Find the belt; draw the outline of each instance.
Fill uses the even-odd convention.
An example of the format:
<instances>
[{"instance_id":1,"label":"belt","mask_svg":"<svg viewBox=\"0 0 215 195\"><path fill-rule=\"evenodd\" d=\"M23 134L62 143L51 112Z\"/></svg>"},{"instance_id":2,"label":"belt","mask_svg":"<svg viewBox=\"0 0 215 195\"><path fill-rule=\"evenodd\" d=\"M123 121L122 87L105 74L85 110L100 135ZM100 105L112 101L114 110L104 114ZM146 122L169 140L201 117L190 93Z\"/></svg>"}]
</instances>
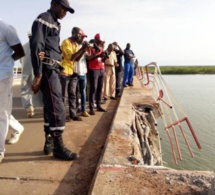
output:
<instances>
[{"instance_id":1,"label":"belt","mask_svg":"<svg viewBox=\"0 0 215 195\"><path fill-rule=\"evenodd\" d=\"M65 68L62 66L61 66L60 62L54 59L49 58L45 57L44 58L42 62L44 64L51 66L56 69L61 71L62 70Z\"/></svg>"},{"instance_id":2,"label":"belt","mask_svg":"<svg viewBox=\"0 0 215 195\"><path fill-rule=\"evenodd\" d=\"M43 62L45 64L52 65L56 63L60 64L61 63L57 60L46 57L44 57Z\"/></svg>"},{"instance_id":3,"label":"belt","mask_svg":"<svg viewBox=\"0 0 215 195\"><path fill-rule=\"evenodd\" d=\"M105 64L105 66L112 67L114 67L114 65L109 64Z\"/></svg>"}]
</instances>

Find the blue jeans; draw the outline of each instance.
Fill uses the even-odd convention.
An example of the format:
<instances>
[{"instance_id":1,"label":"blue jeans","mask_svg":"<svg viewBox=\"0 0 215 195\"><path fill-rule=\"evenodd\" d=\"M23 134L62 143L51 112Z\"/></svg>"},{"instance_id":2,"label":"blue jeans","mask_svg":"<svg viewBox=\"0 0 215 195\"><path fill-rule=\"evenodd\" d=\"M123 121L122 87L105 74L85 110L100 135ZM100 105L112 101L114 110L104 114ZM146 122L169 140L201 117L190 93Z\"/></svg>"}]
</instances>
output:
<instances>
[{"instance_id":1,"label":"blue jeans","mask_svg":"<svg viewBox=\"0 0 215 195\"><path fill-rule=\"evenodd\" d=\"M86 84L87 82L86 75L78 75L77 80L77 85L79 86L79 90L81 97L81 111L84 112L86 111Z\"/></svg>"},{"instance_id":2,"label":"blue jeans","mask_svg":"<svg viewBox=\"0 0 215 195\"><path fill-rule=\"evenodd\" d=\"M127 81L128 81L128 84L132 84L132 80L134 71L133 64L131 63L124 63L124 69L123 84L122 82L123 86L125 86Z\"/></svg>"}]
</instances>

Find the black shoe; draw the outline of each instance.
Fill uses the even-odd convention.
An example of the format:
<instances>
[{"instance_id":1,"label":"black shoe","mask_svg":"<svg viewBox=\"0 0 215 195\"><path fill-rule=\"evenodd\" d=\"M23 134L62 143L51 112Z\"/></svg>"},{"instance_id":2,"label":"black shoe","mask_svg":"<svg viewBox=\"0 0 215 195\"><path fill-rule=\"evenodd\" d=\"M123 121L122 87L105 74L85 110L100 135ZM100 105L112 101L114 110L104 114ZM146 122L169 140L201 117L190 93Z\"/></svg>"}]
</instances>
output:
<instances>
[{"instance_id":1,"label":"black shoe","mask_svg":"<svg viewBox=\"0 0 215 195\"><path fill-rule=\"evenodd\" d=\"M94 110L90 110L89 113L91 115L95 115L95 111Z\"/></svg>"},{"instance_id":2,"label":"black shoe","mask_svg":"<svg viewBox=\"0 0 215 195\"><path fill-rule=\"evenodd\" d=\"M101 104L106 104L106 100L102 99L104 100L101 100Z\"/></svg>"},{"instance_id":3,"label":"black shoe","mask_svg":"<svg viewBox=\"0 0 215 195\"><path fill-rule=\"evenodd\" d=\"M54 149L53 152L54 157L65 160L74 160L80 157L79 156L79 155L75 153L73 153L64 146L58 149Z\"/></svg>"},{"instance_id":4,"label":"black shoe","mask_svg":"<svg viewBox=\"0 0 215 195\"><path fill-rule=\"evenodd\" d=\"M64 146L62 136L62 131L54 131L51 133L53 140L54 146L53 153L54 157L64 160L74 160L78 158L79 156L78 154L74 153L73 153Z\"/></svg>"},{"instance_id":5,"label":"black shoe","mask_svg":"<svg viewBox=\"0 0 215 195\"><path fill-rule=\"evenodd\" d=\"M110 97L110 99L114 100L118 100L117 99L116 97Z\"/></svg>"},{"instance_id":6,"label":"black shoe","mask_svg":"<svg viewBox=\"0 0 215 195\"><path fill-rule=\"evenodd\" d=\"M120 98L122 96L119 94L115 96L117 97L115 98Z\"/></svg>"},{"instance_id":7,"label":"black shoe","mask_svg":"<svg viewBox=\"0 0 215 195\"><path fill-rule=\"evenodd\" d=\"M50 134L49 134L45 136L45 142L44 149L43 150L45 155L50 155L48 154L52 153L54 147L53 143L53 139Z\"/></svg>"},{"instance_id":8,"label":"black shoe","mask_svg":"<svg viewBox=\"0 0 215 195\"><path fill-rule=\"evenodd\" d=\"M72 118L74 119L72 120L77 121L82 121L82 118L80 116L76 116Z\"/></svg>"},{"instance_id":9,"label":"black shoe","mask_svg":"<svg viewBox=\"0 0 215 195\"><path fill-rule=\"evenodd\" d=\"M106 101L108 100L105 96L105 98L102 99Z\"/></svg>"},{"instance_id":10,"label":"black shoe","mask_svg":"<svg viewBox=\"0 0 215 195\"><path fill-rule=\"evenodd\" d=\"M101 107L97 107L97 111L102 112L108 112L106 110Z\"/></svg>"},{"instance_id":11,"label":"black shoe","mask_svg":"<svg viewBox=\"0 0 215 195\"><path fill-rule=\"evenodd\" d=\"M117 90L116 93L115 97L118 98L122 97L121 96L121 91Z\"/></svg>"},{"instance_id":12,"label":"black shoe","mask_svg":"<svg viewBox=\"0 0 215 195\"><path fill-rule=\"evenodd\" d=\"M127 85L123 85L123 87L127 87Z\"/></svg>"},{"instance_id":13,"label":"black shoe","mask_svg":"<svg viewBox=\"0 0 215 195\"><path fill-rule=\"evenodd\" d=\"M68 116L66 118L66 122L71 122L73 119Z\"/></svg>"},{"instance_id":14,"label":"black shoe","mask_svg":"<svg viewBox=\"0 0 215 195\"><path fill-rule=\"evenodd\" d=\"M133 84L128 84L129 86L133 86Z\"/></svg>"},{"instance_id":15,"label":"black shoe","mask_svg":"<svg viewBox=\"0 0 215 195\"><path fill-rule=\"evenodd\" d=\"M81 108L78 108L76 112L79 113L81 113Z\"/></svg>"}]
</instances>

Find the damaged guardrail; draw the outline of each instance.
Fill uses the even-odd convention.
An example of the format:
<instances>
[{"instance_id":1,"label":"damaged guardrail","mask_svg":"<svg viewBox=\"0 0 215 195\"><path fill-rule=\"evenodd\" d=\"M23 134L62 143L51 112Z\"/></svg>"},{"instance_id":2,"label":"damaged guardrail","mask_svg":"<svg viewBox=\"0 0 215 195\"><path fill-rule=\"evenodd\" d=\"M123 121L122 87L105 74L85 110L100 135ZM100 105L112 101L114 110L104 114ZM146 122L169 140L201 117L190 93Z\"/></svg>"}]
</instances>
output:
<instances>
[{"instance_id":1,"label":"damaged guardrail","mask_svg":"<svg viewBox=\"0 0 215 195\"><path fill-rule=\"evenodd\" d=\"M201 146L189 119L186 115L178 101L176 99L163 78L159 67L157 63L153 62L148 64L144 67L137 68L136 73L137 77L141 83L142 87L145 87L149 89L153 98L154 98L159 105L157 108L160 115L163 120L165 130L168 136L172 153L174 160L175 164L178 164L176 154L172 140L176 141L175 142L179 160L182 160L182 156L177 135L177 128L179 129L182 135L190 153L191 157L194 157L194 155L191 148L185 133L185 128L187 127L191 134L194 139L198 149L201 149ZM138 128L144 123L144 119L139 117L138 120L143 121L138 123ZM153 72L149 72L149 66L153 66L154 70ZM156 118L150 115L156 125ZM171 137L170 130L172 130L172 135ZM149 164L151 159L149 157ZM146 133L147 135L147 130Z\"/></svg>"}]
</instances>

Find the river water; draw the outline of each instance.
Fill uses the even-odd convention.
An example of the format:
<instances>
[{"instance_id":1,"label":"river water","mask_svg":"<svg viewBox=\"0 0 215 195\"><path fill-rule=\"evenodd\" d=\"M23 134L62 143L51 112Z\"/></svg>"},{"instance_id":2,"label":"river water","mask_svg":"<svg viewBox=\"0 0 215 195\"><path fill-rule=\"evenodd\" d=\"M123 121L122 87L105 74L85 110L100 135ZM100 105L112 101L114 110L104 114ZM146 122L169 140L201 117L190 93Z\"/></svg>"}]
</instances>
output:
<instances>
[{"instance_id":1,"label":"river water","mask_svg":"<svg viewBox=\"0 0 215 195\"><path fill-rule=\"evenodd\" d=\"M166 166L177 169L196 170L200 170L215 171L215 75L164 75L163 77L166 82L188 117L191 123L201 145L203 149L199 150L197 147L191 134L187 133L190 145L194 154L194 158L192 158L183 139L180 140L180 145L183 161L178 160L178 165L175 165L172 154L169 141L166 133L163 128L159 129L159 125L158 127L162 141L161 140L163 155L163 160L168 164L163 164ZM180 131L176 133L180 136Z\"/></svg>"}]
</instances>

